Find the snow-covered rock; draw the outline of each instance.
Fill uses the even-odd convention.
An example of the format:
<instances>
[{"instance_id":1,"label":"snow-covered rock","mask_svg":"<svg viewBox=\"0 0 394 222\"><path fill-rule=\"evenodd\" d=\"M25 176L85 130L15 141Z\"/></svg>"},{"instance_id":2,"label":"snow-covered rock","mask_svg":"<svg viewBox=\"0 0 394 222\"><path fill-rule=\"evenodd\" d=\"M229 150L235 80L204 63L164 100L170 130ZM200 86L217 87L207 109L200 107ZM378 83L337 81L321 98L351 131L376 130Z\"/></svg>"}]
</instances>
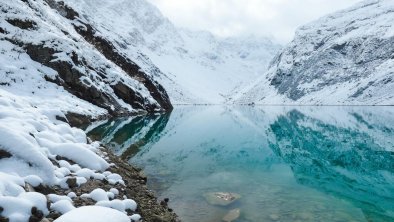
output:
<instances>
[{"instance_id":1,"label":"snow-covered rock","mask_svg":"<svg viewBox=\"0 0 394 222\"><path fill-rule=\"evenodd\" d=\"M348 9L331 14L299 28L293 41L280 52L272 62L268 72L261 76L259 81L246 89L237 96L237 103L284 104L323 104L327 105L340 104L367 104L394 105L394 2L390 0L366 0Z\"/></svg>"},{"instance_id":2,"label":"snow-covered rock","mask_svg":"<svg viewBox=\"0 0 394 222\"><path fill-rule=\"evenodd\" d=\"M80 129L72 128L66 123L57 119L58 115L63 115L61 111L71 111L68 106L61 106L62 102L58 99L48 100L54 96L61 96L64 100L76 105L78 111L82 113L89 113L89 109L92 109L91 114L99 115L103 110L76 98L64 91L57 89L54 84L48 84L46 89L53 93L49 98L39 96L42 92L37 88L37 94L23 94L17 95L0 88L0 198L1 216L7 218L12 222L21 221L28 221L35 216L33 212L38 211L37 215L46 216L50 210L65 214L74 209L72 198L76 198L76 194L72 192L65 196L50 194L46 196L33 190L40 186L58 186L65 189L83 185L88 179L105 180L114 185L126 186L120 175L106 170L111 166L100 154L97 143L89 144L85 133ZM124 214L126 210L136 210L137 204L133 199L116 199L120 191L113 188L109 192L99 189L91 193L94 200L101 201L101 206L116 208ZM60 103L58 109L47 110L48 106L57 101ZM47 200L52 204L48 209Z\"/></svg>"},{"instance_id":3,"label":"snow-covered rock","mask_svg":"<svg viewBox=\"0 0 394 222\"><path fill-rule=\"evenodd\" d=\"M108 208L97 206L88 206L86 207L81 207L70 211L62 216L56 220L54 221L57 222L78 222L82 221L87 222L106 222L110 221L123 222L130 222L130 220L128 216L116 210Z\"/></svg>"},{"instance_id":4,"label":"snow-covered rock","mask_svg":"<svg viewBox=\"0 0 394 222\"><path fill-rule=\"evenodd\" d=\"M1 212L1 215L6 217L10 219L10 221L28 221L31 211L32 207L36 207L36 209L41 211L45 215L49 214L46 206L47 201L45 196L39 193L33 192L24 192L19 195L15 197L12 196L0 197L0 204L3 208L3 212Z\"/></svg>"}]
</instances>

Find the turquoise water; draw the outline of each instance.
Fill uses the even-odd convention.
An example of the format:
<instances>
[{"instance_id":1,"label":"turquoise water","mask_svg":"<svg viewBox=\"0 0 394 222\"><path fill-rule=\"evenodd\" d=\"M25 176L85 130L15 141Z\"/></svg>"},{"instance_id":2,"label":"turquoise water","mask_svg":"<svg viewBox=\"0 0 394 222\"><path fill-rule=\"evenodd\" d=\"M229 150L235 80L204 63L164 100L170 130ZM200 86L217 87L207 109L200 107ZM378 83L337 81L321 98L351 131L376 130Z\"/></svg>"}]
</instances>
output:
<instances>
[{"instance_id":1,"label":"turquoise water","mask_svg":"<svg viewBox=\"0 0 394 222\"><path fill-rule=\"evenodd\" d=\"M231 209L240 209L240 215L236 222L283 221L394 221L394 107L256 107L186 106L176 108L171 114L135 117L102 122L87 133L93 138L103 141L118 155L143 169L148 178L148 185L161 198L170 197L170 206L185 222L219 222ZM230 192L240 194L242 198L227 206L211 206L205 199L203 195L210 192Z\"/></svg>"}]
</instances>

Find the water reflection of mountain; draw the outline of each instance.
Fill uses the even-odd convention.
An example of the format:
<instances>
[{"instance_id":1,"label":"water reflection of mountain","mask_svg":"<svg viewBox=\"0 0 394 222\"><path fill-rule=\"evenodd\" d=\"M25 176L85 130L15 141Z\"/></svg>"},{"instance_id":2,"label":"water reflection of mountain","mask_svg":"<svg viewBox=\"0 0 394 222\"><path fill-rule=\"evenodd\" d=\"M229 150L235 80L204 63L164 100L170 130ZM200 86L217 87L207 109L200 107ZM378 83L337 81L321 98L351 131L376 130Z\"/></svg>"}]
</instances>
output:
<instances>
[{"instance_id":1,"label":"water reflection of mountain","mask_svg":"<svg viewBox=\"0 0 394 222\"><path fill-rule=\"evenodd\" d=\"M393 125L384 125L383 116L374 116L373 112L362 114L353 112L342 114L338 112L338 118L346 116L353 116L354 125L337 126L312 117L295 109L281 116L270 126L276 140L270 142L270 146L278 156L282 157L284 161L290 165L298 182L305 185L334 194L339 197L352 200L358 207L362 209L368 221L391 221L394 215L394 155L393 151L394 132ZM375 123L374 119L379 121Z\"/></svg>"},{"instance_id":2,"label":"water reflection of mountain","mask_svg":"<svg viewBox=\"0 0 394 222\"><path fill-rule=\"evenodd\" d=\"M169 198L173 194L178 198L184 198L192 203L202 192L212 189L230 189L235 186L263 192L272 188L266 184L270 180L278 180L270 183L282 185L281 191L291 190L294 186L292 192L305 187L350 203L364 214L366 221L393 221L394 215L394 108L390 107L229 107L213 107L176 108L171 115L144 116L106 121L88 133L91 138L101 140L112 148L115 153L144 168L149 177L152 188ZM266 200L271 197L275 200L276 194L265 193L259 200ZM274 205L272 202L264 208L271 206L273 210L284 204ZM206 208L201 208L202 215L207 213ZM250 209L257 203L253 200L250 205ZM197 207L190 214L195 215ZM292 206L284 205L287 210ZM283 165L290 169L283 169Z\"/></svg>"},{"instance_id":3,"label":"water reflection of mountain","mask_svg":"<svg viewBox=\"0 0 394 222\"><path fill-rule=\"evenodd\" d=\"M149 144L153 144L159 140L161 132L165 129L170 116L167 112L166 114L154 115L145 115L126 118L122 118L106 121L96 124L94 128L88 132L88 136L92 139L102 141L102 143L107 145L114 153L120 156L124 159L129 159L137 153L141 151L140 148L146 149Z\"/></svg>"}]
</instances>

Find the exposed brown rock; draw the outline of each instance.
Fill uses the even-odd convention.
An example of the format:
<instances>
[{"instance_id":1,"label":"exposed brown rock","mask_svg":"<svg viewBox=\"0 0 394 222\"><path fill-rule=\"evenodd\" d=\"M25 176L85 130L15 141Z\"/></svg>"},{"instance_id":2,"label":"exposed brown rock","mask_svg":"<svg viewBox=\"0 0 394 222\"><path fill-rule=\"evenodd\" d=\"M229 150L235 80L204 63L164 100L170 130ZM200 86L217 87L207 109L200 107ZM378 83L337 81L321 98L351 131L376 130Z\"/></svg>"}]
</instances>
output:
<instances>
[{"instance_id":1,"label":"exposed brown rock","mask_svg":"<svg viewBox=\"0 0 394 222\"><path fill-rule=\"evenodd\" d=\"M12 19L7 19L6 21L12 25L21 29L25 29L29 30L30 29L34 29L37 24L36 23L36 22L29 20Z\"/></svg>"},{"instance_id":2,"label":"exposed brown rock","mask_svg":"<svg viewBox=\"0 0 394 222\"><path fill-rule=\"evenodd\" d=\"M7 158L13 157L11 156L13 155L8 152L2 149L1 148L0 146L0 159Z\"/></svg>"}]
</instances>

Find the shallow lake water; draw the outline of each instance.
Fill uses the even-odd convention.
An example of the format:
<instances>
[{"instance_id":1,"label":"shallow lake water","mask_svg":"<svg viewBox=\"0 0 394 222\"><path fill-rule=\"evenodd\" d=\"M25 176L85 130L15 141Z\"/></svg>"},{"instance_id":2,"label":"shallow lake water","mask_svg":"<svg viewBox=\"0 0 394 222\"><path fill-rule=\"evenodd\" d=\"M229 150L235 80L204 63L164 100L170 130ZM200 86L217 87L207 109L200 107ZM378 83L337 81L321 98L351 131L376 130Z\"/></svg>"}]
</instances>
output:
<instances>
[{"instance_id":1,"label":"shallow lake water","mask_svg":"<svg viewBox=\"0 0 394 222\"><path fill-rule=\"evenodd\" d=\"M284 221L380 221L385 222L394 221L394 107L265 107L182 106L177 108L170 114L142 116L103 121L88 129L89 136L106 144L118 155L143 169L148 178L148 185L160 199L170 198L169 206L186 222L220 222L230 210L240 209L240 215L236 222ZM203 195L212 192L229 192L239 194L241 198L226 206L210 205Z\"/></svg>"}]
</instances>

